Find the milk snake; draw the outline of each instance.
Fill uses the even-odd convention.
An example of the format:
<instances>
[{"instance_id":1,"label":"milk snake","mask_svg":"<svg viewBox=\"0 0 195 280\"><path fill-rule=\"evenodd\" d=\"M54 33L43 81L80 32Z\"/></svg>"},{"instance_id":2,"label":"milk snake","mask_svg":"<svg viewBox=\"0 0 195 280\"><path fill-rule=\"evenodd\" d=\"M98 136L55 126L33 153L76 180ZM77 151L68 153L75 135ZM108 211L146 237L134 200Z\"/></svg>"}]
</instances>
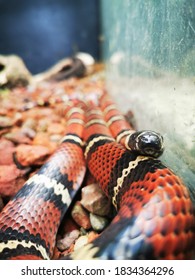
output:
<instances>
[{"instance_id":1,"label":"milk snake","mask_svg":"<svg viewBox=\"0 0 195 280\"><path fill-rule=\"evenodd\" d=\"M38 172L27 181L19 192L8 203L2 211L0 217L0 259L51 259L56 239L57 231L61 221L72 200L80 186L83 180L85 174L86 168L85 160L83 154L83 136L84 114L83 109L73 103L67 107L67 124L66 133L61 144L57 150L41 168Z\"/></svg>"},{"instance_id":2,"label":"milk snake","mask_svg":"<svg viewBox=\"0 0 195 280\"><path fill-rule=\"evenodd\" d=\"M178 177L158 159L154 158L162 153L162 140L160 136L152 132L144 132L137 133L128 126L118 110L105 93L95 102L88 99L85 104L76 101L66 109L67 120L66 134L59 148L34 176L30 178L18 193L5 207L1 213L0 220L0 259L49 259L52 255L57 231L62 218L83 180L85 173L86 165L101 187L104 192L112 202L118 212L114 219L107 228L97 239L69 255L64 259L191 259L193 254L194 224L193 207L187 189ZM151 142L155 144L151 150ZM149 140L148 147L145 139ZM133 137L129 136L128 131Z\"/></svg>"}]
</instances>

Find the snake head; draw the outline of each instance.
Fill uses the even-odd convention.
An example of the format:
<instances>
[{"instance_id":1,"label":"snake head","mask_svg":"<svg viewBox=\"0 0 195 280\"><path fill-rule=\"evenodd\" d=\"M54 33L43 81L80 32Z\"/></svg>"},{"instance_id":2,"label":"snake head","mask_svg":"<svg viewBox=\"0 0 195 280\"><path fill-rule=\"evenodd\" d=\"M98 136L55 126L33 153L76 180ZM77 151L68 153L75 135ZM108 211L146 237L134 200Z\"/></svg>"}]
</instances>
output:
<instances>
[{"instance_id":1,"label":"snake head","mask_svg":"<svg viewBox=\"0 0 195 280\"><path fill-rule=\"evenodd\" d=\"M163 138L159 133L149 130L142 130L144 131L139 131L132 133L128 140L128 145L130 149L142 155L144 155L154 157L156 158L163 154L163 150L164 152Z\"/></svg>"}]
</instances>

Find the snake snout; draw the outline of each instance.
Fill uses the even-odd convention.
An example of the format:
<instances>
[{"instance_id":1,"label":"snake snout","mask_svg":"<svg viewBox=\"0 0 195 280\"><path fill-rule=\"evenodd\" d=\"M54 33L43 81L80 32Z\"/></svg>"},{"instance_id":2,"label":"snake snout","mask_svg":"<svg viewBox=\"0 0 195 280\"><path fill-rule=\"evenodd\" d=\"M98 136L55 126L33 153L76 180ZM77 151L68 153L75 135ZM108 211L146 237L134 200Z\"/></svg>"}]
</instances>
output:
<instances>
[{"instance_id":1,"label":"snake snout","mask_svg":"<svg viewBox=\"0 0 195 280\"><path fill-rule=\"evenodd\" d=\"M163 154L164 149L163 142L163 138L160 134L153 131L148 130L144 130L142 131L138 131L132 134L129 140L129 146L131 146L132 150L136 151L143 155L155 157L156 158Z\"/></svg>"}]
</instances>

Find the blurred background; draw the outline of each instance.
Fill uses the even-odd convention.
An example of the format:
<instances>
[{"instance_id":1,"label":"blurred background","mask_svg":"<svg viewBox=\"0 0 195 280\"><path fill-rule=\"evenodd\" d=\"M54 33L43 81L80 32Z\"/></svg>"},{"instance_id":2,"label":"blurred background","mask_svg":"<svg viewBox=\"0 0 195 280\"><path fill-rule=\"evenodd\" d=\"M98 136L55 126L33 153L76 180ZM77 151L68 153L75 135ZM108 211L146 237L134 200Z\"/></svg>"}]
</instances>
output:
<instances>
[{"instance_id":1,"label":"blurred background","mask_svg":"<svg viewBox=\"0 0 195 280\"><path fill-rule=\"evenodd\" d=\"M98 0L27 0L0 0L0 54L16 54L23 58L29 70L34 74L45 70L57 62L61 59L71 55L78 51L84 51L89 53L97 59L99 58L99 44L98 40L99 28L99 9Z\"/></svg>"},{"instance_id":2,"label":"blurred background","mask_svg":"<svg viewBox=\"0 0 195 280\"><path fill-rule=\"evenodd\" d=\"M45 70L66 56L71 56L79 51L90 53L98 61L102 61L105 66L105 80L108 91L112 94L121 110L125 113L128 109L134 112L138 129L153 129L159 132L164 136L166 148L162 158L170 167L182 177L195 197L195 0L189 0L121 0L35 0L31 1L21 0L0 0L0 54L16 54L22 57L29 70L34 74Z\"/></svg>"}]
</instances>

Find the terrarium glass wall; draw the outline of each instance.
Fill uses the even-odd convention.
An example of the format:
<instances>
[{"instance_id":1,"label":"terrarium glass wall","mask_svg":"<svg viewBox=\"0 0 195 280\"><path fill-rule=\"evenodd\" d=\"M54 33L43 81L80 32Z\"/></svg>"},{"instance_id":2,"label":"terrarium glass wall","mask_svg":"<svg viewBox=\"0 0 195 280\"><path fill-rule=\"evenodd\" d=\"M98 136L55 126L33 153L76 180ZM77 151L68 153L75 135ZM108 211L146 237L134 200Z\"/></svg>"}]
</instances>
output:
<instances>
[{"instance_id":1,"label":"terrarium glass wall","mask_svg":"<svg viewBox=\"0 0 195 280\"><path fill-rule=\"evenodd\" d=\"M102 55L106 64L106 77L107 87L109 91L114 97L119 106L124 113L128 110L133 111L138 129L152 129L158 131L164 136L165 144L165 150L162 160L178 174L182 177L192 192L195 192L195 0L145 0L124 0L120 1L116 0L101 0L102 34Z\"/></svg>"}]
</instances>

